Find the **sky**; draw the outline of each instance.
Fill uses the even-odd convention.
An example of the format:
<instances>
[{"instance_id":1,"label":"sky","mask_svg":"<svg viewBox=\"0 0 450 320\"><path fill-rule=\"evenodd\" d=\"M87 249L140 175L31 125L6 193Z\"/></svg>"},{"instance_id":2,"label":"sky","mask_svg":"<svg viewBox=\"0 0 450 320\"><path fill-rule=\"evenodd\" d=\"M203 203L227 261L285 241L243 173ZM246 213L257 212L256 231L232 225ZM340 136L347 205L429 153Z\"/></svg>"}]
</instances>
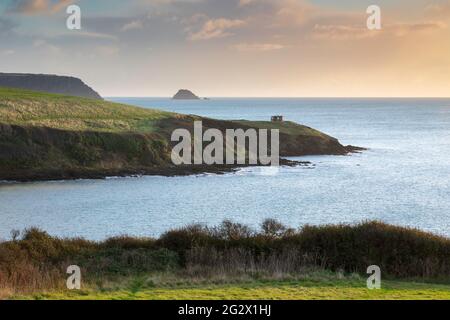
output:
<instances>
[{"instance_id":1,"label":"sky","mask_svg":"<svg viewBox=\"0 0 450 320\"><path fill-rule=\"evenodd\" d=\"M205 97L450 97L450 0L231 0L0 0L0 72L43 73L77 76L104 96L156 96L161 97L172 96L180 88L189 89ZM366 12L369 5L377 5L381 8L382 30L368 30L366 23L368 16ZM81 30L70 30L66 28L67 7L74 4L81 8Z\"/></svg>"}]
</instances>

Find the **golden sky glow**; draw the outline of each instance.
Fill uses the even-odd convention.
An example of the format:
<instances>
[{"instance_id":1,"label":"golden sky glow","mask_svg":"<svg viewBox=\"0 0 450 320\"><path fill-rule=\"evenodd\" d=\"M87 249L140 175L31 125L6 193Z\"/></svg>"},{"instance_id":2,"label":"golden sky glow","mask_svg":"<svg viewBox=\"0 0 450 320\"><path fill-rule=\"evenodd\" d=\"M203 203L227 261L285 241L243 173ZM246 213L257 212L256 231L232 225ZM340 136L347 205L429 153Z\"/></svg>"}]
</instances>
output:
<instances>
[{"instance_id":1,"label":"golden sky glow","mask_svg":"<svg viewBox=\"0 0 450 320\"><path fill-rule=\"evenodd\" d=\"M395 97L450 96L450 1L378 1L278 0L169 0L93 1L22 0L3 3L0 8L0 71L67 74L80 77L105 96L170 96L180 88L190 88L201 96L300 97ZM65 6L74 2L82 8L82 31L70 31L65 28ZM366 8L372 4L378 4L382 10L382 31L369 31L366 26Z\"/></svg>"}]
</instances>

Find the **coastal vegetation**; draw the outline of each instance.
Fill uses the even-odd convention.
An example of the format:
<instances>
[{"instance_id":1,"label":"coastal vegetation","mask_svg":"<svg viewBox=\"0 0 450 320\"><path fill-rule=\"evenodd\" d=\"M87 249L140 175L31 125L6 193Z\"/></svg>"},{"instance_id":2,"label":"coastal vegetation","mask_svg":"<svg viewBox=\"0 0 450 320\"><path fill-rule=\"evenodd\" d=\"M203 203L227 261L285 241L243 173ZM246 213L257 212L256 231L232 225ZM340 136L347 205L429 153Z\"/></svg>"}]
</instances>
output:
<instances>
[{"instance_id":1,"label":"coastal vegetation","mask_svg":"<svg viewBox=\"0 0 450 320\"><path fill-rule=\"evenodd\" d=\"M76 291L58 290L28 294L11 296L11 299L56 300L450 300L450 285L391 280L383 281L383 287L379 290L368 290L365 283L365 278L357 274L345 275L329 272L309 272L298 278L290 277L275 279L254 278L222 279L211 279L197 282L190 279L176 278L172 275L165 275L157 274L152 276L131 278L125 279L117 283L111 282L100 286L92 285Z\"/></svg>"},{"instance_id":2,"label":"coastal vegetation","mask_svg":"<svg viewBox=\"0 0 450 320\"><path fill-rule=\"evenodd\" d=\"M229 166L173 166L170 155L172 146L171 135L175 129L186 129L192 132L195 121L202 121L205 131L209 128L219 129L223 132L227 129L267 128L280 130L280 153L281 157L323 154L344 155L356 149L341 145L338 140L311 128L290 122L273 123L244 121L226 121L204 118L192 115L184 115L152 109L147 109L100 100L29 91L20 89L0 88L0 180L16 180L20 181L86 178L97 178L138 174L179 175L208 172L221 172L236 169Z\"/></svg>"},{"instance_id":3,"label":"coastal vegetation","mask_svg":"<svg viewBox=\"0 0 450 320\"><path fill-rule=\"evenodd\" d=\"M258 231L243 225L227 221L216 227L196 225L169 231L156 239L151 238L117 237L98 242L81 239L59 239L37 229L29 229L22 233L13 232L11 240L0 243L0 287L3 297L70 298L181 298L260 298L275 299L328 298L332 299L347 298L361 299L370 298L449 298L450 280L450 239L408 228L398 227L376 222L369 222L353 225L305 226L299 229L290 229L274 220L266 220ZM66 270L69 265L76 265L81 268L83 277L83 291L70 292L65 289ZM365 288L367 276L366 271L369 265L377 265L382 269L383 284L381 292L371 293Z\"/></svg>"}]
</instances>

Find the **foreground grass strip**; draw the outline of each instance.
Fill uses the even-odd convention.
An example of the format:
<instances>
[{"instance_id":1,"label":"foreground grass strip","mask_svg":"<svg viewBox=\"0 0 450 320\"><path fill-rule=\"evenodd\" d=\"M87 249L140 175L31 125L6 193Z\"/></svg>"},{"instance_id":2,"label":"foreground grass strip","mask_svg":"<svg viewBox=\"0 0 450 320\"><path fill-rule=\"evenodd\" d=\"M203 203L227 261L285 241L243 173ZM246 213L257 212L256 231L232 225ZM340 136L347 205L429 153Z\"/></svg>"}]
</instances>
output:
<instances>
[{"instance_id":1,"label":"foreground grass strip","mask_svg":"<svg viewBox=\"0 0 450 320\"><path fill-rule=\"evenodd\" d=\"M384 288L380 290L369 290L362 285L356 286L351 282L339 282L334 284L326 283L282 282L277 282L223 285L209 285L194 287L166 288L144 288L140 290L125 289L112 291L106 291L88 290L41 294L25 297L15 297L19 299L82 300L411 300L450 300L450 285L442 285L402 282L389 281L384 283Z\"/></svg>"}]
</instances>

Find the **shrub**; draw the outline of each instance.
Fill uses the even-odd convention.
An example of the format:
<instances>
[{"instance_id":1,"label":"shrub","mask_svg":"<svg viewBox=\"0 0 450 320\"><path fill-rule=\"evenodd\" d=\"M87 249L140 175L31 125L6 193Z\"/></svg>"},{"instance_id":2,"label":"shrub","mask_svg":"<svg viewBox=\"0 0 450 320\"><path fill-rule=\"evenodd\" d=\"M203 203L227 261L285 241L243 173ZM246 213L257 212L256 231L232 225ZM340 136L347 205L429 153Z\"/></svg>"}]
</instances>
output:
<instances>
[{"instance_id":1,"label":"shrub","mask_svg":"<svg viewBox=\"0 0 450 320\"><path fill-rule=\"evenodd\" d=\"M381 267L384 276L407 278L421 277L426 278L445 278L448 282L450 273L450 239L408 228L397 227L378 222L368 222L357 225L306 226L298 230L288 229L274 220L267 220L262 224L260 232L256 232L245 226L227 221L214 228L195 225L167 232L158 239L125 237L118 237L99 242L94 242L81 239L63 239L55 238L36 228L26 230L21 239L15 231L12 241L0 243L0 287L26 291L63 286L66 278L65 270L70 264L80 265L88 280L95 280L105 276L125 276L145 273L183 270L193 275L211 275L268 274L273 275L301 273L305 269L327 269L333 271L365 273L368 266L377 265Z\"/></svg>"},{"instance_id":2,"label":"shrub","mask_svg":"<svg viewBox=\"0 0 450 320\"><path fill-rule=\"evenodd\" d=\"M296 262L306 266L316 266L336 271L365 273L368 266L379 265L385 274L397 277L448 277L450 273L450 239L412 229L392 226L379 222L368 222L353 226L344 225L306 226L297 231L287 228L273 220L268 220L263 223L261 233L255 232L244 226L227 221L215 229L198 226L189 227L166 233L161 239L159 244L177 252L184 257L182 261L186 266L201 265L200 261L220 264L230 260L222 257L240 252L239 257L248 261L236 262L240 265L254 264L256 260L262 266L262 261L276 257L281 264L291 265L293 255ZM203 259L199 252L209 252L210 259ZM280 255L281 252L290 252L290 255ZM292 259L283 262L282 259Z\"/></svg>"},{"instance_id":3,"label":"shrub","mask_svg":"<svg viewBox=\"0 0 450 320\"><path fill-rule=\"evenodd\" d=\"M273 238L278 238L284 236L288 230L293 233L292 229L287 228L281 223L276 220L272 219L267 219L262 223L261 228L262 232L265 236Z\"/></svg>"}]
</instances>

